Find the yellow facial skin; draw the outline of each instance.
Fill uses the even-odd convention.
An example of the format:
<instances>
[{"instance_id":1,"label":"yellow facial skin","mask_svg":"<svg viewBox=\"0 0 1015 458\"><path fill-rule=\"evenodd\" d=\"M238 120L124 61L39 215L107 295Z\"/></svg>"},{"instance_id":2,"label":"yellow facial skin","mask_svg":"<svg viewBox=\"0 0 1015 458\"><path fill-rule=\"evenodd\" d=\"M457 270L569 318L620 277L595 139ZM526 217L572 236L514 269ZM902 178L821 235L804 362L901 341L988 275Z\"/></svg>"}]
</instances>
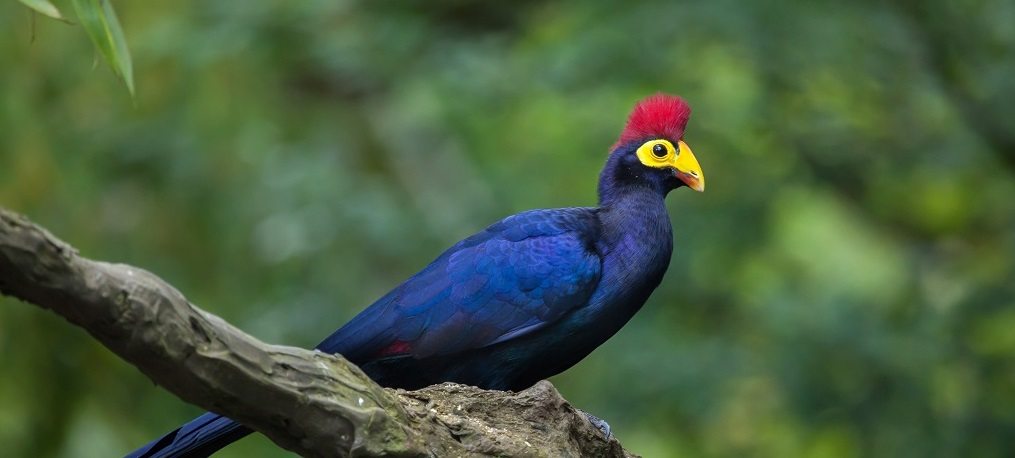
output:
<instances>
[{"instance_id":1,"label":"yellow facial skin","mask_svg":"<svg viewBox=\"0 0 1015 458\"><path fill-rule=\"evenodd\" d=\"M676 177L682 181L693 190L700 192L704 192L705 179L698 162L688 146L682 141L678 141L676 147L668 140L659 139L648 141L638 148L636 152L638 158L645 166L662 169L668 168L673 170Z\"/></svg>"}]
</instances>

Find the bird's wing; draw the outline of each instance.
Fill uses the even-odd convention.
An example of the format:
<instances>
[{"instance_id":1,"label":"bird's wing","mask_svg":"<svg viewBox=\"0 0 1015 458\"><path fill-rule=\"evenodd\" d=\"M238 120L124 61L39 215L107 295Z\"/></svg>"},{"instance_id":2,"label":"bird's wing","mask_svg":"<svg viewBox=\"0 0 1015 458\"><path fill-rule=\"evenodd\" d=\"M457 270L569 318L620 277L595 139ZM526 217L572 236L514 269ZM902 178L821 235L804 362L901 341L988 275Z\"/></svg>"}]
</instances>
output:
<instances>
[{"instance_id":1,"label":"bird's wing","mask_svg":"<svg viewBox=\"0 0 1015 458\"><path fill-rule=\"evenodd\" d=\"M555 321L568 312L586 304L600 278L601 260L593 245L598 238L599 224L593 209L584 208L527 211L507 218L456 244L425 268L366 309L316 347L330 353L339 353L355 363L391 356L408 355L420 358L475 349L527 334Z\"/></svg>"}]
</instances>

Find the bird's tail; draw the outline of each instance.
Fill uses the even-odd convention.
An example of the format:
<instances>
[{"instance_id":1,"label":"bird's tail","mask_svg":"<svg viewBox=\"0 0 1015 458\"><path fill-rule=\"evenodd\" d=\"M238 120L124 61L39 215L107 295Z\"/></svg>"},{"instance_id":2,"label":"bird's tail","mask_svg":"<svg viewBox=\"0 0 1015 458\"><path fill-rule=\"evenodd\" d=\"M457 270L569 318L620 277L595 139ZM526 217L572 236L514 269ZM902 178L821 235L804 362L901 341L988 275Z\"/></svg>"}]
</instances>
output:
<instances>
[{"instance_id":1,"label":"bird's tail","mask_svg":"<svg viewBox=\"0 0 1015 458\"><path fill-rule=\"evenodd\" d=\"M251 433L250 429L225 417L212 413L206 413L129 454L125 458L200 458L207 457L221 448Z\"/></svg>"}]
</instances>

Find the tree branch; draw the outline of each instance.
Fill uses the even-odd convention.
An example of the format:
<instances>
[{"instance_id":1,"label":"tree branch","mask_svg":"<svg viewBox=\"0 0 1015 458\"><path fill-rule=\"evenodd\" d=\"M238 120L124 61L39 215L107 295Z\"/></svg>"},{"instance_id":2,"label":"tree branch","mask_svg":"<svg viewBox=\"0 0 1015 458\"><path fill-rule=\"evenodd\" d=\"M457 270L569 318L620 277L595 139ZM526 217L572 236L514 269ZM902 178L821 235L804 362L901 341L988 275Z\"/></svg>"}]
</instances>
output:
<instances>
[{"instance_id":1,"label":"tree branch","mask_svg":"<svg viewBox=\"0 0 1015 458\"><path fill-rule=\"evenodd\" d=\"M263 434L282 447L305 456L455 456L478 455L519 456L630 456L615 439L607 440L546 381L519 393L491 391L448 383L410 392L382 388L342 357L297 348L265 344L188 302L179 291L149 272L128 265L104 263L83 258L73 248L20 215L0 208L0 293L49 309L84 329L127 362L183 400L234 419Z\"/></svg>"}]
</instances>

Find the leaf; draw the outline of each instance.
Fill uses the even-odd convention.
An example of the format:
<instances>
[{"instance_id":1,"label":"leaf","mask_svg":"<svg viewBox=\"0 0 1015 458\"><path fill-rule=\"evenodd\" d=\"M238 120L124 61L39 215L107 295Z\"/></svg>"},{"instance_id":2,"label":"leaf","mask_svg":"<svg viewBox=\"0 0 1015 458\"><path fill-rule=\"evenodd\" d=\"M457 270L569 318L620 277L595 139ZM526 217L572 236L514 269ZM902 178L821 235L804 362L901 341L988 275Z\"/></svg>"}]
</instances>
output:
<instances>
[{"instance_id":1,"label":"leaf","mask_svg":"<svg viewBox=\"0 0 1015 458\"><path fill-rule=\"evenodd\" d=\"M108 0L72 0L76 12L80 22L85 29L94 45L98 48L112 69L125 83L131 96L134 97L134 88L132 62L123 32L112 6Z\"/></svg>"},{"instance_id":2,"label":"leaf","mask_svg":"<svg viewBox=\"0 0 1015 458\"><path fill-rule=\"evenodd\" d=\"M55 19L66 21L57 7L47 0L19 0L21 3L35 11Z\"/></svg>"}]
</instances>

